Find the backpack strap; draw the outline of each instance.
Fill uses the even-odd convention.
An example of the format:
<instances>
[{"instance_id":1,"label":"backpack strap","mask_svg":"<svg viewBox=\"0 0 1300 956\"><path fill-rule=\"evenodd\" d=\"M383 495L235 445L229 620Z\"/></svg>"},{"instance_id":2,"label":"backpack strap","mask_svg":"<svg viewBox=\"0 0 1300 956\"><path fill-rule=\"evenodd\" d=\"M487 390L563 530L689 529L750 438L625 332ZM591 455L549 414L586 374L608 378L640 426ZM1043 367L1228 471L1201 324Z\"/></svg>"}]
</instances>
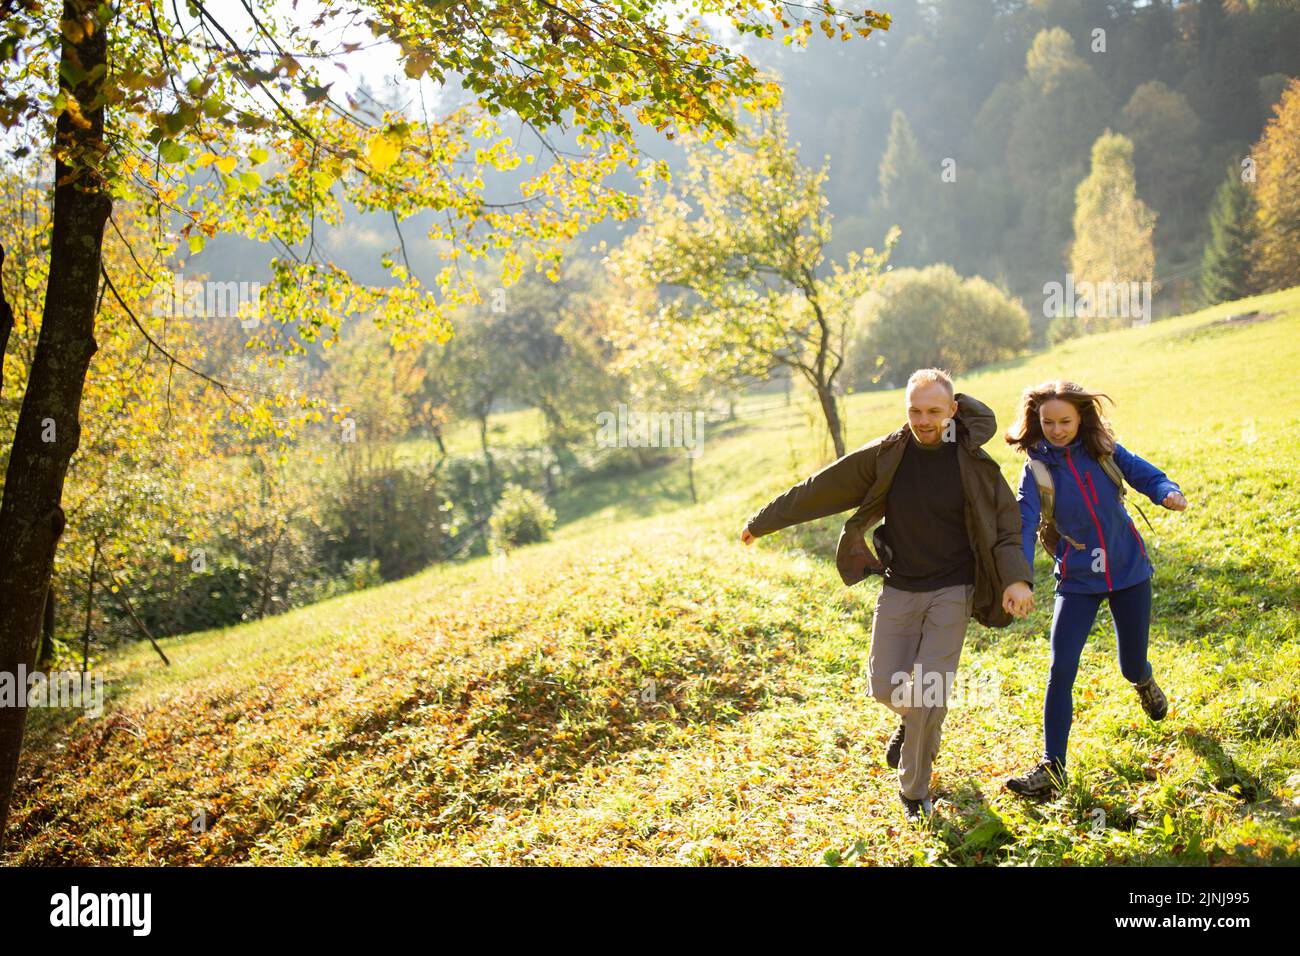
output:
<instances>
[{"instance_id":1,"label":"backpack strap","mask_svg":"<svg viewBox=\"0 0 1300 956\"><path fill-rule=\"evenodd\" d=\"M1038 488L1040 500L1040 521L1052 522L1054 513L1054 484L1049 470L1045 462L1030 458L1028 463Z\"/></svg>"},{"instance_id":2,"label":"backpack strap","mask_svg":"<svg viewBox=\"0 0 1300 956\"><path fill-rule=\"evenodd\" d=\"M1054 484L1050 471L1045 462L1029 457L1028 462L1039 491L1040 505L1040 516L1039 529L1045 548L1052 554L1055 550L1055 538L1059 535L1077 550L1082 550L1084 546L1062 532L1055 526L1054 515Z\"/></svg>"},{"instance_id":3,"label":"backpack strap","mask_svg":"<svg viewBox=\"0 0 1300 956\"><path fill-rule=\"evenodd\" d=\"M1114 458L1113 454L1104 454L1097 460L1104 471L1116 485L1118 489L1120 497L1124 498L1126 490L1123 474Z\"/></svg>"},{"instance_id":4,"label":"backpack strap","mask_svg":"<svg viewBox=\"0 0 1300 956\"><path fill-rule=\"evenodd\" d=\"M1097 459L1103 470L1117 486L1122 506L1125 500L1126 488L1122 472L1114 458L1113 454L1106 454ZM1139 505L1134 501L1135 506L1150 530L1154 532L1149 520Z\"/></svg>"}]
</instances>

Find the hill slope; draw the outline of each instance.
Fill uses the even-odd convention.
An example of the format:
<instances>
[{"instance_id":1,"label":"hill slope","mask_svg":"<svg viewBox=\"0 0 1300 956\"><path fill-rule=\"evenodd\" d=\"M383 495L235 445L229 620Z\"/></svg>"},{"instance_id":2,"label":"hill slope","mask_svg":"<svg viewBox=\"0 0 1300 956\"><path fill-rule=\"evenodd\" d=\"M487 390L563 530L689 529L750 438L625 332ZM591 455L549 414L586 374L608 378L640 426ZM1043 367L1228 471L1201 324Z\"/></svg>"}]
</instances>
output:
<instances>
[{"instance_id":1,"label":"hill slope","mask_svg":"<svg viewBox=\"0 0 1300 956\"><path fill-rule=\"evenodd\" d=\"M14 807L11 863L708 863L1281 862L1300 852L1300 699L1293 679L1300 666L1300 471L1295 450L1300 420L1300 289L1086 340L961 378L957 385L992 405L1005 425L1024 385L1063 375L1112 394L1120 440L1180 481L1192 505L1183 515L1144 505L1157 575L1151 654L1172 709L1159 725L1146 719L1117 668L1107 612L1099 616L1077 680L1070 791L1058 802L1029 806L1000 789L1037 756L1051 604L1040 585L1036 613L1000 632L972 625L941 754L936 764L937 819L931 831L906 828L881 751L894 719L866 694L865 670L876 581L846 590L831 564L839 520L829 519L740 546L737 533L752 509L829 460L818 420L804 406L769 397L749 403L733 426L709 432L694 473L701 504L688 508L684 465L571 490L556 505L564 523L553 542L417 576L243 627L166 640L173 666L164 670L148 648L130 648L105 664L110 704L99 720L35 710ZM852 448L902 422L900 392L853 396L845 409ZM1224 315L1256 308L1281 315L1253 323L1220 323ZM1019 465L996 440L987 446L1012 477ZM1040 554L1036 580L1051 581Z\"/></svg>"}]
</instances>

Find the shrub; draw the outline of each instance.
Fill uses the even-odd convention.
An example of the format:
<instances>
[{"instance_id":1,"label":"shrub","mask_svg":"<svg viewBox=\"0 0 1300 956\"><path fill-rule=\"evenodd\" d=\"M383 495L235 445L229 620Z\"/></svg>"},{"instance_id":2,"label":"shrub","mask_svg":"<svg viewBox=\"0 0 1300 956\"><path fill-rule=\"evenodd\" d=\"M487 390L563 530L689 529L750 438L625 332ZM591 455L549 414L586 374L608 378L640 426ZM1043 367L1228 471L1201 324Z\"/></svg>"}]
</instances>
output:
<instances>
[{"instance_id":1,"label":"shrub","mask_svg":"<svg viewBox=\"0 0 1300 956\"><path fill-rule=\"evenodd\" d=\"M556 515L546 504L544 499L537 493L514 484L507 484L489 519L491 549L497 553L522 545L547 540L556 520Z\"/></svg>"},{"instance_id":2,"label":"shrub","mask_svg":"<svg viewBox=\"0 0 1300 956\"><path fill-rule=\"evenodd\" d=\"M354 460L334 478L334 487L325 489L322 520L325 536L321 549L321 560L325 567L350 577L354 572L344 570L349 562L364 558L376 558L383 581L397 580L431 565L442 557L441 499L438 479L430 468L419 463L363 463Z\"/></svg>"},{"instance_id":3,"label":"shrub","mask_svg":"<svg viewBox=\"0 0 1300 956\"><path fill-rule=\"evenodd\" d=\"M1072 315L1058 315L1052 321L1048 328L1047 336L1050 344L1055 345L1073 338L1081 336L1084 332L1078 318Z\"/></svg>"},{"instance_id":4,"label":"shrub","mask_svg":"<svg viewBox=\"0 0 1300 956\"><path fill-rule=\"evenodd\" d=\"M848 384L865 389L880 381L903 381L914 369L934 366L946 368L955 373L1013 357L1028 344L1030 332L1029 318L1022 304L979 276L963 279L947 264L936 264L923 269L904 268L891 272L880 290L871 292L857 303L858 329L847 361Z\"/></svg>"}]
</instances>

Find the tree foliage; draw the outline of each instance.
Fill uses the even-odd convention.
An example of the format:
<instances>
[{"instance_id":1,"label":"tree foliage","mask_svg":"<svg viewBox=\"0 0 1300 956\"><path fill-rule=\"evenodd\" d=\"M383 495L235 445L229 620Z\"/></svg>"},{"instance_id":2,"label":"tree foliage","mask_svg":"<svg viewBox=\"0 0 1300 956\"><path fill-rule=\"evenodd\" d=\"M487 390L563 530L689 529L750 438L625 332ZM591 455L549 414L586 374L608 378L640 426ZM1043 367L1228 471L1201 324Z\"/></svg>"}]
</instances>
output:
<instances>
[{"instance_id":1,"label":"tree foliage","mask_svg":"<svg viewBox=\"0 0 1300 956\"><path fill-rule=\"evenodd\" d=\"M12 153L32 179L52 183L49 269L40 330L13 438L0 511L0 538L21 545L0 556L0 670L32 662L58 543L66 524L62 498L67 469L81 439L80 411L96 337L102 288L129 314L126 272L151 288L166 272L165 263L131 254L129 265L101 258L105 230L126 208L175 232L193 254L220 232L282 245L252 344L274 365L316 340L333 342L347 317L368 317L387 330L394 345L447 338L451 311L481 297L460 262L500 251L502 285L516 280L527 263L554 276L565 243L592 222L633 215L636 200L608 182L619 169L649 180L666 172L661 163L642 165L633 120L671 136L690 131L721 139L733 134L736 102L772 102L776 86L743 55L716 41L697 15L678 25L652 0L431 3L371 1L348 7L321 5L310 19L293 7L244 8L254 39L241 40L205 0L165 8L148 0L126 0L116 5L85 0L6 2L0 32L0 126L19 140ZM436 89L458 82L470 100L441 114L388 111L375 123L332 94L322 69L360 47L358 41L325 42L360 18L375 40L395 45L407 77ZM390 213L395 224L420 212L433 212L427 234L442 259L432 288L420 284L404 254L385 258L391 284L365 287L320 253L313 241L317 222L338 223L345 207ZM803 45L814 28L845 39L888 25L888 17L820 4L801 16L756 0L698 0L697 13L719 15L743 36L772 37L779 28ZM322 422L326 408L320 397L217 385L239 398L230 416L253 433L290 438L295 419ZM27 715L23 705L0 714L0 841L3 833ZM507 116L531 130L550 156L543 165L504 131ZM490 176L535 167L504 202L487 193ZM575 151L550 148L545 133L554 126L577 130ZM155 335L150 339L178 368L191 366ZM57 440L42 441L46 418L55 421ZM11 337L6 314L0 347Z\"/></svg>"},{"instance_id":2,"label":"tree foliage","mask_svg":"<svg viewBox=\"0 0 1300 956\"><path fill-rule=\"evenodd\" d=\"M1200 286L1203 302L1207 305L1245 297L1252 293L1251 258L1255 240L1256 215L1254 197L1242 179L1242 171L1235 163L1228 167L1226 177L1217 190L1210 214L1210 235L1203 252L1200 275Z\"/></svg>"},{"instance_id":3,"label":"tree foliage","mask_svg":"<svg viewBox=\"0 0 1300 956\"><path fill-rule=\"evenodd\" d=\"M1256 181L1253 191L1257 206L1256 216L1255 285L1262 291L1271 291L1300 283L1300 79L1292 79L1274 109L1274 113L1253 153L1256 169Z\"/></svg>"},{"instance_id":4,"label":"tree foliage","mask_svg":"<svg viewBox=\"0 0 1300 956\"><path fill-rule=\"evenodd\" d=\"M834 387L844 360L853 302L876 283L898 234L890 232L881 253L871 248L849 253L844 266L834 262L826 272L824 249L832 233L822 188L828 171L804 168L788 139L784 119L776 112L761 115L754 129L740 133L734 145L720 151L700 142L689 151L689 169L678 188L650 200L645 225L613 255L615 269L643 286L664 287L672 294L659 308L660 322L688 330L681 344L699 365L701 377L716 380L737 374L762 378L783 365L804 378L817 394L838 458L846 450Z\"/></svg>"},{"instance_id":5,"label":"tree foliage","mask_svg":"<svg viewBox=\"0 0 1300 956\"><path fill-rule=\"evenodd\" d=\"M865 295L856 306L860 322L850 355L849 377L855 387L869 387L884 382L897 387L917 368L940 367L955 373L1016 356L1029 342L1029 318L1022 304L979 276L964 279L948 264L937 264L921 269L907 268L890 271L880 290Z\"/></svg>"},{"instance_id":6,"label":"tree foliage","mask_svg":"<svg viewBox=\"0 0 1300 956\"><path fill-rule=\"evenodd\" d=\"M1075 238L1070 251L1071 269L1076 287L1086 283L1120 284L1154 282L1154 248L1152 240L1156 216L1137 195L1132 162L1133 144L1125 136L1107 131L1093 144L1091 172L1077 187L1074 220ZM1085 331L1094 331L1128 323L1134 316L1110 315L1108 305L1104 308L1093 302L1080 317Z\"/></svg>"}]
</instances>

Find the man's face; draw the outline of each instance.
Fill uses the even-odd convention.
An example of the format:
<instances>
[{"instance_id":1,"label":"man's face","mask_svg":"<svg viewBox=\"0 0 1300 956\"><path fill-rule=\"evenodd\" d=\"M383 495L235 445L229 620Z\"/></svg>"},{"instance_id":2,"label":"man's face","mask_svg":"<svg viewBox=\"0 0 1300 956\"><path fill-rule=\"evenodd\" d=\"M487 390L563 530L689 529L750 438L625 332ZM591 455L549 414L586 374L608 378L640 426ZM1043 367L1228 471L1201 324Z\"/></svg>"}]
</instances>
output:
<instances>
[{"instance_id":1,"label":"man's face","mask_svg":"<svg viewBox=\"0 0 1300 956\"><path fill-rule=\"evenodd\" d=\"M908 390L906 398L909 427L918 442L928 445L942 441L945 421L956 416L957 404L942 383L935 382L916 386Z\"/></svg>"}]
</instances>

